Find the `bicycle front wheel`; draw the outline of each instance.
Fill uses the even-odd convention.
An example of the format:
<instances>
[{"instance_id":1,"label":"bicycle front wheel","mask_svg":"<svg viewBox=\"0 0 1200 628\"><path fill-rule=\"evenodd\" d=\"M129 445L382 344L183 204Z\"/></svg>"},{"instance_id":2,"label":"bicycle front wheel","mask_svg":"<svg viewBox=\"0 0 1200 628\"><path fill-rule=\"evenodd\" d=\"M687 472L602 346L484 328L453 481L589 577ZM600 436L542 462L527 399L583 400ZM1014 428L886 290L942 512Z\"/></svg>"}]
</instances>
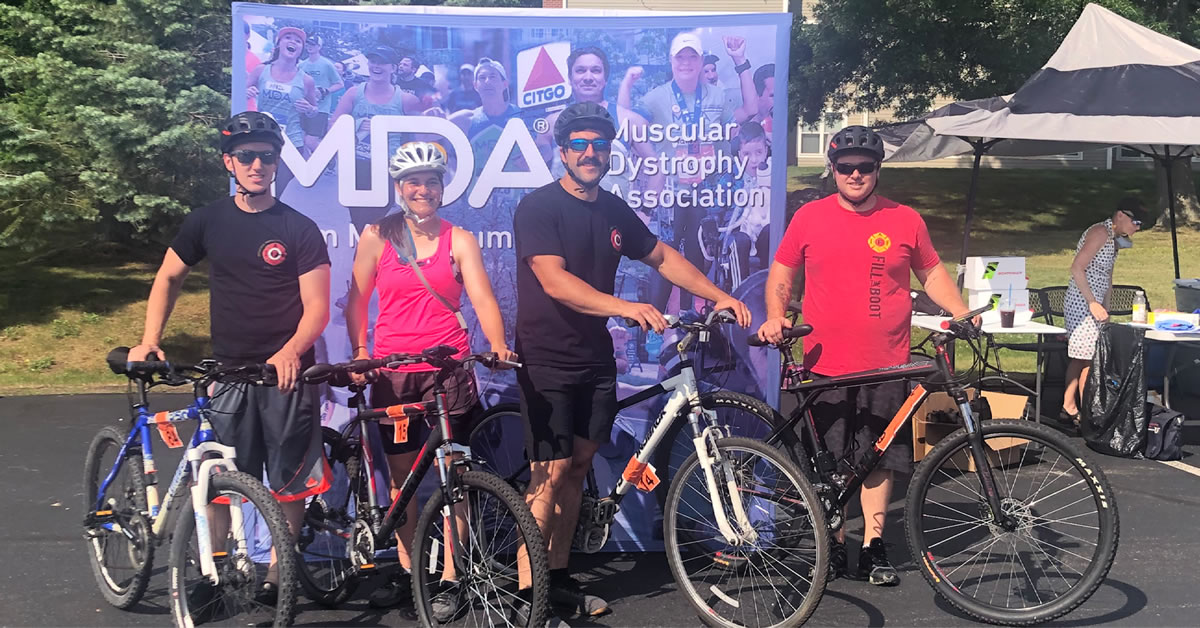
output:
<instances>
[{"instance_id":1,"label":"bicycle front wheel","mask_svg":"<svg viewBox=\"0 0 1200 628\"><path fill-rule=\"evenodd\" d=\"M358 584L357 574L358 568L354 560L354 543L361 531L355 521L360 507L367 507L366 488L357 441L348 442L336 430L326 427L322 431L324 451L331 475L331 488L325 492L308 498L301 528L297 538L298 570L301 584L307 597L320 604L333 607L343 603L352 595Z\"/></svg>"},{"instance_id":2,"label":"bicycle front wheel","mask_svg":"<svg viewBox=\"0 0 1200 628\"><path fill-rule=\"evenodd\" d=\"M992 481L1000 500L1003 523L995 523L971 455L966 429L960 429L941 441L919 465L908 490L905 515L909 547L921 572L938 594L969 616L995 624L1032 625L1065 615L1086 601L1103 581L1114 560L1118 543L1118 514L1112 491L1103 473L1063 435L1028 420L989 420L980 423Z\"/></svg>"},{"instance_id":3,"label":"bicycle front wheel","mask_svg":"<svg viewBox=\"0 0 1200 628\"><path fill-rule=\"evenodd\" d=\"M118 457L126 436L112 426L103 428L91 441L85 462L83 511L90 520L84 531L90 565L102 594L109 603L117 608L126 609L137 603L143 596L149 581L153 558L154 544L148 520L144 513L148 510L141 449L132 447L121 461ZM100 485L115 467L116 472L105 493L103 506L97 511Z\"/></svg>"},{"instance_id":4,"label":"bicycle front wheel","mask_svg":"<svg viewBox=\"0 0 1200 628\"><path fill-rule=\"evenodd\" d=\"M825 590L829 545L825 516L815 491L800 469L779 450L749 438L734 437L716 440L719 455L713 466L717 494L715 500L696 452L684 462L671 484L664 515L666 556L674 578L702 621L711 626L785 627L801 625L815 610ZM741 531L740 538L730 543L720 528L715 515L720 508L734 531ZM734 499L738 500L751 530L740 525ZM732 482L737 494L731 495L728 488Z\"/></svg>"},{"instance_id":5,"label":"bicycle front wheel","mask_svg":"<svg viewBox=\"0 0 1200 628\"><path fill-rule=\"evenodd\" d=\"M189 626L201 623L246 624L289 626L294 618L298 576L293 542L279 504L264 485L245 473L225 471L212 474L206 514L214 540L212 547L216 580L202 573L196 530L196 515L191 499L184 500L171 544L169 572L171 610L177 626ZM277 584L277 600L268 600L262 594L262 586L267 580ZM269 572L268 564L273 554L277 559L273 577ZM240 510L242 525L228 525L236 516ZM229 528L224 534L218 527Z\"/></svg>"},{"instance_id":6,"label":"bicycle front wheel","mask_svg":"<svg viewBox=\"0 0 1200 628\"><path fill-rule=\"evenodd\" d=\"M547 552L543 537L523 498L500 478L489 473L467 471L459 477L462 499L448 505L442 490L435 492L425 507L418 521L414 540L412 578L414 602L421 624L427 626L450 624L464 626L544 626L547 622L549 581ZM457 539L450 549L452 523Z\"/></svg>"}]
</instances>

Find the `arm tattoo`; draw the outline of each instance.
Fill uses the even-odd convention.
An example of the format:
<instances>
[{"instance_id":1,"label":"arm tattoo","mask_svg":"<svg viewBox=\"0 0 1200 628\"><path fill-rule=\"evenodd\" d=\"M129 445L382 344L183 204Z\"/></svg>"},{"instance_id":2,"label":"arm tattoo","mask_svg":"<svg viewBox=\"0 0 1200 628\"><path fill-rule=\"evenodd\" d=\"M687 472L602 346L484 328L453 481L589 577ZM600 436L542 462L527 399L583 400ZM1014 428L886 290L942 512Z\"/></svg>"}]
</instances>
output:
<instances>
[{"instance_id":1,"label":"arm tattoo","mask_svg":"<svg viewBox=\"0 0 1200 628\"><path fill-rule=\"evenodd\" d=\"M774 295L785 308L790 299L790 288L782 282L775 284Z\"/></svg>"}]
</instances>

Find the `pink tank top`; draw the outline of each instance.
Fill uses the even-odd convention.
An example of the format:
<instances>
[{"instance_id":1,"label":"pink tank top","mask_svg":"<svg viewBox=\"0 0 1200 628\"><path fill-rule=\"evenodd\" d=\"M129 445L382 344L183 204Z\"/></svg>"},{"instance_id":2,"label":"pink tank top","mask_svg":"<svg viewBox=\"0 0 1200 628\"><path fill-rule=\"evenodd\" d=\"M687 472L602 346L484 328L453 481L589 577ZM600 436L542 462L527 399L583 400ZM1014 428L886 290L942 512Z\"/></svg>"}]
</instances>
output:
<instances>
[{"instance_id":1,"label":"pink tank top","mask_svg":"<svg viewBox=\"0 0 1200 628\"><path fill-rule=\"evenodd\" d=\"M391 243L387 242L376 270L376 286L379 296L379 313L375 324L373 357L381 358L394 353L417 353L440 344L450 345L459 349L458 358L469 353L469 340L466 331L461 328L453 312L440 302L427 290L408 263L400 261ZM435 254L416 261L425 278L437 293L454 306L460 307L463 288L455 276L452 261L452 224L442 219ZM396 370L407 372L437 370L426 363L402 367Z\"/></svg>"}]
</instances>

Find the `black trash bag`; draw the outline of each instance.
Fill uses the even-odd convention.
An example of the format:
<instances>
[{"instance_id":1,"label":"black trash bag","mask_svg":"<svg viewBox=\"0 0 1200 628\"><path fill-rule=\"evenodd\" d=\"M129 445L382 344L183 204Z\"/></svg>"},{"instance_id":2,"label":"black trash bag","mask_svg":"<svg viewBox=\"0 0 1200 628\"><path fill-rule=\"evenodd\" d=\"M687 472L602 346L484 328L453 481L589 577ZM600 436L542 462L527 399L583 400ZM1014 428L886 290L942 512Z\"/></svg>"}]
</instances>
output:
<instances>
[{"instance_id":1,"label":"black trash bag","mask_svg":"<svg viewBox=\"0 0 1200 628\"><path fill-rule=\"evenodd\" d=\"M1124 457L1140 457L1144 447L1147 427L1143 329L1117 324L1104 324L1100 328L1096 349L1085 387L1081 415L1080 428L1087 445L1100 453Z\"/></svg>"}]
</instances>

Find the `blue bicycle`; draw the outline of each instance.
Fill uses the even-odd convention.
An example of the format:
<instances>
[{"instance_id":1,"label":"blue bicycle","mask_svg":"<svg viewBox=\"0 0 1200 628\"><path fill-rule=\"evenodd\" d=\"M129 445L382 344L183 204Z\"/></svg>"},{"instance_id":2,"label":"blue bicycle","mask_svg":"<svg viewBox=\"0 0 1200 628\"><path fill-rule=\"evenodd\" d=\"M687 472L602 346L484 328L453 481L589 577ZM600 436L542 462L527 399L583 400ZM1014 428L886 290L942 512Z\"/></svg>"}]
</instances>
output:
<instances>
[{"instance_id":1,"label":"blue bicycle","mask_svg":"<svg viewBox=\"0 0 1200 628\"><path fill-rule=\"evenodd\" d=\"M85 463L84 490L84 534L90 563L102 594L111 605L124 609L134 606L146 592L156 547L169 537L165 532L172 527L169 562L170 604L177 625L184 626L216 620L290 625L294 613L297 583L294 547L281 507L262 482L235 469L235 448L217 443L209 417L212 410L208 388L214 383L257 385L274 385L274 368L260 364L223 368L212 359L189 365L157 361L127 362L127 348L117 348L106 358L113 372L128 377L137 387L138 398L130 403L131 427L125 435L114 426L105 426L91 441ZM160 504L151 436L154 429L169 448L185 447L175 424L186 421L200 422ZM157 386L181 386L192 384L195 401L184 410L150 413L146 392ZM261 595L266 569L259 566L271 554L271 539L277 549L278 598L273 605Z\"/></svg>"}]
</instances>

